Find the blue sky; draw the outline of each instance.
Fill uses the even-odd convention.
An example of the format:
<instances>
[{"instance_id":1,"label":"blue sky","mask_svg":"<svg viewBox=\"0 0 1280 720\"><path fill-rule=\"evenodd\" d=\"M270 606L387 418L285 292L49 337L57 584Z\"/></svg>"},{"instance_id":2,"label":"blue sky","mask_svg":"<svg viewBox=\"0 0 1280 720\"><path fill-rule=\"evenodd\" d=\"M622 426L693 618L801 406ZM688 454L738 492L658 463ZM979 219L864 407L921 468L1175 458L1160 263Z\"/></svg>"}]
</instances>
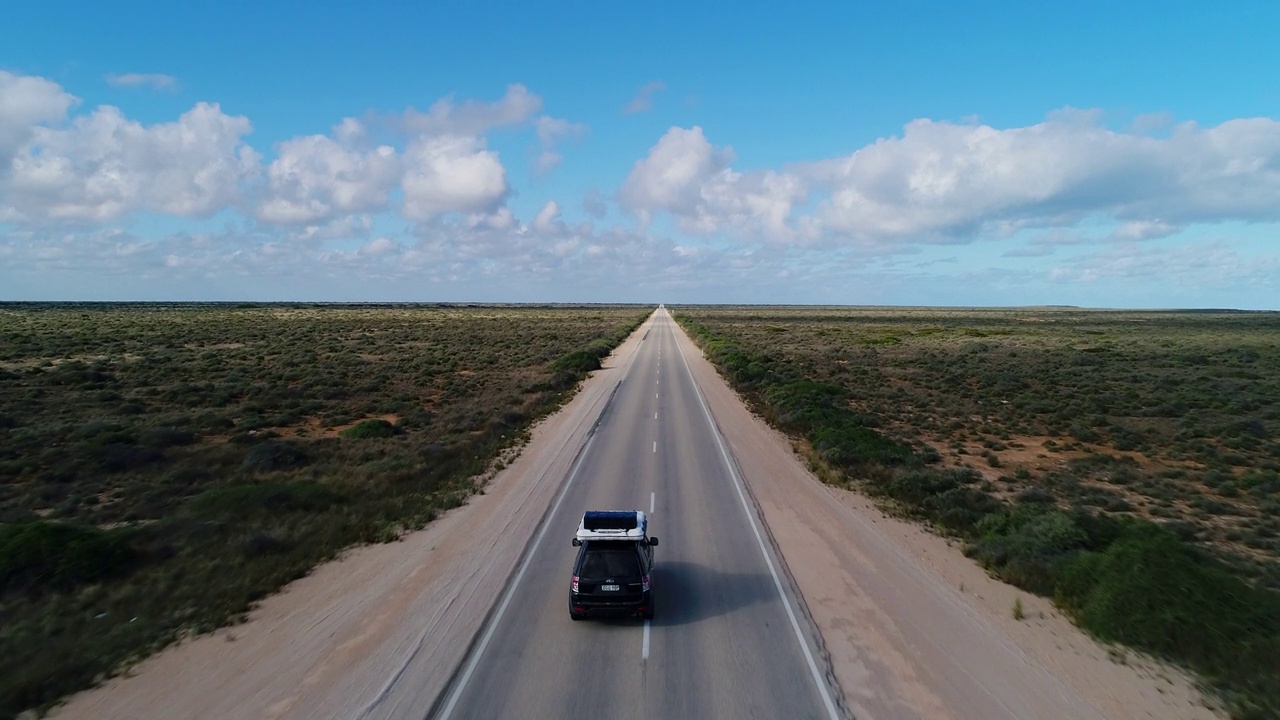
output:
<instances>
[{"instance_id":1,"label":"blue sky","mask_svg":"<svg viewBox=\"0 0 1280 720\"><path fill-rule=\"evenodd\" d=\"M782 10L772 3L650 3L616 8L600 3L421 4L131 3L45 2L7 7L0 28L0 300L249 300L1031 305L1280 308L1280 54L1273 49L1280 4L941 2L810 5Z\"/></svg>"}]
</instances>

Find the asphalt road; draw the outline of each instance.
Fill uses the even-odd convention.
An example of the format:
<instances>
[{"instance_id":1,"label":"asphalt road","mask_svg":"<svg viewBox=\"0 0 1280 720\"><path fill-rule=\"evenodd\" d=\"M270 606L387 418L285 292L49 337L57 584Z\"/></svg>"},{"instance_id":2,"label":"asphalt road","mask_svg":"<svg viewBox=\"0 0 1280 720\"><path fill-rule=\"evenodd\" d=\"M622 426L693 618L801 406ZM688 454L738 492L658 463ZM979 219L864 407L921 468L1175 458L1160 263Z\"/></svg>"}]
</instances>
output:
<instances>
[{"instance_id":1,"label":"asphalt road","mask_svg":"<svg viewBox=\"0 0 1280 720\"><path fill-rule=\"evenodd\" d=\"M700 396L672 334L673 321L660 310L546 517L470 653L431 713L434 718L839 718L838 692L830 687L813 640L816 632L806 620ZM570 621L567 610L568 579L576 550L569 542L585 509L641 509L651 513L650 534L659 538L653 576L656 612L654 620Z\"/></svg>"}]
</instances>

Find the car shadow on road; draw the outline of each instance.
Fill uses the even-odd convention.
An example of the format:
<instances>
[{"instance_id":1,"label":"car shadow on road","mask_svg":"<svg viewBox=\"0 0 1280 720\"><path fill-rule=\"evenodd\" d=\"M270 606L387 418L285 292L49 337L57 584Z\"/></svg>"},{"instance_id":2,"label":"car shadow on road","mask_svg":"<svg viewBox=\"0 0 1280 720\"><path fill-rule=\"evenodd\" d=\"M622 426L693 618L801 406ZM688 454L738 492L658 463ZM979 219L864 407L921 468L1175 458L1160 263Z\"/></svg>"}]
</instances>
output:
<instances>
[{"instance_id":1,"label":"car shadow on road","mask_svg":"<svg viewBox=\"0 0 1280 720\"><path fill-rule=\"evenodd\" d=\"M742 573L726 571L692 562L668 561L655 564L653 577L655 597L655 609L654 626L675 626L686 625L735 612L751 606L775 601L777 594L772 579L768 573Z\"/></svg>"}]
</instances>

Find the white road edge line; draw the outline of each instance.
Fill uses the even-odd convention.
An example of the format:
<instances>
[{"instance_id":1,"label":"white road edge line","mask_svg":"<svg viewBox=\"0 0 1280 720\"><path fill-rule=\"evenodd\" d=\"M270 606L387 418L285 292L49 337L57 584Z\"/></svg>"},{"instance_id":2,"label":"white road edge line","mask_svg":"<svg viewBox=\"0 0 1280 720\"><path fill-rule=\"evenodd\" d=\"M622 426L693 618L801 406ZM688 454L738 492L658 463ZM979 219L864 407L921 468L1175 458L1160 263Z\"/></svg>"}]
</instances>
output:
<instances>
[{"instance_id":1,"label":"white road edge line","mask_svg":"<svg viewBox=\"0 0 1280 720\"><path fill-rule=\"evenodd\" d=\"M651 515L654 512L656 493L651 491L650 505L650 509L649 511Z\"/></svg>"},{"instance_id":2,"label":"white road edge line","mask_svg":"<svg viewBox=\"0 0 1280 720\"><path fill-rule=\"evenodd\" d=\"M745 513L749 521L759 548L764 558L797 639L802 648L813 680L821 696L829 716L833 720L841 720L841 716L832 698L807 641L775 567L769 555L755 516L747 500L742 481L729 457L726 447L712 418L701 391L697 386L682 348L677 341L676 346L684 361L684 365L695 390L695 395L712 430L723 461L728 469Z\"/></svg>"},{"instance_id":3,"label":"white road edge line","mask_svg":"<svg viewBox=\"0 0 1280 720\"><path fill-rule=\"evenodd\" d=\"M657 444L655 440L653 443L653 453L656 454L656 446Z\"/></svg>"},{"instance_id":4,"label":"white road edge line","mask_svg":"<svg viewBox=\"0 0 1280 720\"><path fill-rule=\"evenodd\" d=\"M527 569L531 563L534 552L530 551L526 555L514 580L510 583L498 609L489 624L480 642L450 695L449 700L436 720L448 720L482 657ZM536 550L540 545L551 524L550 519L554 517L583 464L580 460L586 456L596 436L593 431L578 456L579 460L574 466L569 477L533 541L532 547Z\"/></svg>"},{"instance_id":5,"label":"white road edge line","mask_svg":"<svg viewBox=\"0 0 1280 720\"><path fill-rule=\"evenodd\" d=\"M646 661L649 657L650 643L650 632L651 620L644 620L642 650L642 661Z\"/></svg>"}]
</instances>

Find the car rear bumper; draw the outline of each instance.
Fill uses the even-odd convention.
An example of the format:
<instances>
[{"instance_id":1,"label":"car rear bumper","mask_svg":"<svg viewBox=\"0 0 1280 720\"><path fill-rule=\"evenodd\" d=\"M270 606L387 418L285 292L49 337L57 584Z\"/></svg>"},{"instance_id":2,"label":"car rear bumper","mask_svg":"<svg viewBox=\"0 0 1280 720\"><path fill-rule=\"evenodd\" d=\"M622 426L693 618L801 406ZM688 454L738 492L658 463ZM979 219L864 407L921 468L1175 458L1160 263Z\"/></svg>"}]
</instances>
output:
<instances>
[{"instance_id":1,"label":"car rear bumper","mask_svg":"<svg viewBox=\"0 0 1280 720\"><path fill-rule=\"evenodd\" d=\"M630 595L606 598L602 598L598 595L570 594L569 603L571 612L587 616L622 616L638 614L642 614L652 606L652 592L646 592L640 595Z\"/></svg>"}]
</instances>

